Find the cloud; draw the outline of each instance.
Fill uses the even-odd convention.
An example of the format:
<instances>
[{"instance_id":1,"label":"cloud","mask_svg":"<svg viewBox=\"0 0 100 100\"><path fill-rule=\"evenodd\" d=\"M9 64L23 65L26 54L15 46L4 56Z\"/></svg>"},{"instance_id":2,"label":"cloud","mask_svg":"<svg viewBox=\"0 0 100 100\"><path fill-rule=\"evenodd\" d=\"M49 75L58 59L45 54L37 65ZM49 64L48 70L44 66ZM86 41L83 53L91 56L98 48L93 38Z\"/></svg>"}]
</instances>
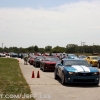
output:
<instances>
[{"instance_id":1,"label":"cloud","mask_svg":"<svg viewBox=\"0 0 100 100\"><path fill-rule=\"evenodd\" d=\"M95 1L93 0L92 1L82 0L82 1L74 3L65 4L58 7L48 8L40 8L36 9L32 8L0 8L0 42L3 43L4 43L4 45L8 47L12 46L23 47L27 47L36 45L40 47L44 47L49 45L53 46L53 47L58 45L59 46L65 47L68 44L76 44L81 45L81 41L87 42L85 43L88 45L95 44L99 45L100 33L100 1L96 0Z\"/></svg>"}]
</instances>

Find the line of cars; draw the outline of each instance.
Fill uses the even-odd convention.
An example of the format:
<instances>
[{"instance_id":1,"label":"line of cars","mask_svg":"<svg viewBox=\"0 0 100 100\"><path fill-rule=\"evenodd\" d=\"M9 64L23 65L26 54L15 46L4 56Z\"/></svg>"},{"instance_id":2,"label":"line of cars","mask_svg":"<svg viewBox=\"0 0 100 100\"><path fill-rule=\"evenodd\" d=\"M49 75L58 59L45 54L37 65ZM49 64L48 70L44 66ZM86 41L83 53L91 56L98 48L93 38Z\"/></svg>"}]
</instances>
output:
<instances>
[{"instance_id":1,"label":"line of cars","mask_svg":"<svg viewBox=\"0 0 100 100\"><path fill-rule=\"evenodd\" d=\"M31 55L31 56L28 61L30 65L33 65L35 67L39 67L41 71L42 69L44 72L48 70L54 70L55 68L56 63L59 61L59 58L55 56L41 56Z\"/></svg>"},{"instance_id":2,"label":"line of cars","mask_svg":"<svg viewBox=\"0 0 100 100\"><path fill-rule=\"evenodd\" d=\"M45 72L47 70L54 70L54 77L56 80L60 78L61 80L61 82L63 85L67 83L67 84L70 83L78 83L93 84L98 85L99 83L99 78L100 74L98 69L97 67L93 67L93 65L86 60L88 57L82 55L82 58L80 55L80 58L75 55L75 56L71 54L68 56L72 56L68 58L67 56L67 58L59 59L59 57L55 56L40 56L32 55L29 60L29 63L34 66L37 67L38 67Z\"/></svg>"},{"instance_id":3,"label":"line of cars","mask_svg":"<svg viewBox=\"0 0 100 100\"><path fill-rule=\"evenodd\" d=\"M21 53L16 53L12 52L8 53L4 52L2 53L0 53L0 57L6 57L7 56L14 57L17 58L15 57L21 58Z\"/></svg>"}]
</instances>

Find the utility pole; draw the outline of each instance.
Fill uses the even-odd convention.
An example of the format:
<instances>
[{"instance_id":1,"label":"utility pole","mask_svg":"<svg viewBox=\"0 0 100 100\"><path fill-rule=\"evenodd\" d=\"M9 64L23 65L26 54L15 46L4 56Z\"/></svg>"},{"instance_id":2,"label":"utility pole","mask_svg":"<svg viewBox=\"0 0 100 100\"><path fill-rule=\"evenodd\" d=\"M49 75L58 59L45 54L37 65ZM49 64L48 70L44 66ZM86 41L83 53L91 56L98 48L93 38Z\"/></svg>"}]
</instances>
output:
<instances>
[{"instance_id":1,"label":"utility pole","mask_svg":"<svg viewBox=\"0 0 100 100\"><path fill-rule=\"evenodd\" d=\"M84 52L84 48L85 42L83 42L83 54Z\"/></svg>"},{"instance_id":2,"label":"utility pole","mask_svg":"<svg viewBox=\"0 0 100 100\"><path fill-rule=\"evenodd\" d=\"M3 50L3 44L5 43L2 43L2 52Z\"/></svg>"},{"instance_id":3,"label":"utility pole","mask_svg":"<svg viewBox=\"0 0 100 100\"><path fill-rule=\"evenodd\" d=\"M84 46L86 42L83 42L83 46Z\"/></svg>"},{"instance_id":4,"label":"utility pole","mask_svg":"<svg viewBox=\"0 0 100 100\"><path fill-rule=\"evenodd\" d=\"M94 52L94 42L93 44L93 54Z\"/></svg>"},{"instance_id":5,"label":"utility pole","mask_svg":"<svg viewBox=\"0 0 100 100\"><path fill-rule=\"evenodd\" d=\"M84 52L84 46L86 42L82 42L81 40L82 52L83 54Z\"/></svg>"}]
</instances>

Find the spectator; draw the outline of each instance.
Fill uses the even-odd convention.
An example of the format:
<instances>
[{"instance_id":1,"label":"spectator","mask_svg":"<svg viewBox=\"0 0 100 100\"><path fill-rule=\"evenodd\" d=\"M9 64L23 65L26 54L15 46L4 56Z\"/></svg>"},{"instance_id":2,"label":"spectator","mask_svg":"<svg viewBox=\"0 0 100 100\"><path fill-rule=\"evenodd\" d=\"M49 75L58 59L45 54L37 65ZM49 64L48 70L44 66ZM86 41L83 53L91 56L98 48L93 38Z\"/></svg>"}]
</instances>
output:
<instances>
[{"instance_id":1,"label":"spectator","mask_svg":"<svg viewBox=\"0 0 100 100\"><path fill-rule=\"evenodd\" d=\"M28 63L28 55L25 55L24 58L24 64L27 65Z\"/></svg>"},{"instance_id":2,"label":"spectator","mask_svg":"<svg viewBox=\"0 0 100 100\"><path fill-rule=\"evenodd\" d=\"M65 54L65 52L64 54L63 52L62 59L67 58Z\"/></svg>"}]
</instances>

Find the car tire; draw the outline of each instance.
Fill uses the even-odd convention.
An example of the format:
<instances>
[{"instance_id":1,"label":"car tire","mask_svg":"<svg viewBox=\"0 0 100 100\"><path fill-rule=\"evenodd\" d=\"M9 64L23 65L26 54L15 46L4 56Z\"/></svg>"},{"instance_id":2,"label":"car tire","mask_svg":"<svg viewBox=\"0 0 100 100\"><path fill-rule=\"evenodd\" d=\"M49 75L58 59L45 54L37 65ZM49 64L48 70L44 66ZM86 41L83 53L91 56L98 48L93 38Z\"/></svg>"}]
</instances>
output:
<instances>
[{"instance_id":1,"label":"car tire","mask_svg":"<svg viewBox=\"0 0 100 100\"><path fill-rule=\"evenodd\" d=\"M57 74L57 71L55 69L54 74L54 79L58 79L59 78Z\"/></svg>"},{"instance_id":2,"label":"car tire","mask_svg":"<svg viewBox=\"0 0 100 100\"><path fill-rule=\"evenodd\" d=\"M35 64L33 63L34 68L35 66Z\"/></svg>"},{"instance_id":3,"label":"car tire","mask_svg":"<svg viewBox=\"0 0 100 100\"><path fill-rule=\"evenodd\" d=\"M37 64L35 62L35 67L37 67Z\"/></svg>"},{"instance_id":4,"label":"car tire","mask_svg":"<svg viewBox=\"0 0 100 100\"><path fill-rule=\"evenodd\" d=\"M37 63L33 64L36 66L34 67L37 67Z\"/></svg>"},{"instance_id":5,"label":"car tire","mask_svg":"<svg viewBox=\"0 0 100 100\"><path fill-rule=\"evenodd\" d=\"M63 72L61 79L61 84L64 85L65 85L65 76Z\"/></svg>"},{"instance_id":6,"label":"car tire","mask_svg":"<svg viewBox=\"0 0 100 100\"><path fill-rule=\"evenodd\" d=\"M40 64L40 70L42 70L42 66Z\"/></svg>"},{"instance_id":7,"label":"car tire","mask_svg":"<svg viewBox=\"0 0 100 100\"><path fill-rule=\"evenodd\" d=\"M41 70L42 70L41 66L40 69Z\"/></svg>"},{"instance_id":8,"label":"car tire","mask_svg":"<svg viewBox=\"0 0 100 100\"><path fill-rule=\"evenodd\" d=\"M94 83L94 85L98 86L100 84L98 83Z\"/></svg>"},{"instance_id":9,"label":"car tire","mask_svg":"<svg viewBox=\"0 0 100 100\"><path fill-rule=\"evenodd\" d=\"M31 61L28 63L31 65L33 65Z\"/></svg>"}]
</instances>

